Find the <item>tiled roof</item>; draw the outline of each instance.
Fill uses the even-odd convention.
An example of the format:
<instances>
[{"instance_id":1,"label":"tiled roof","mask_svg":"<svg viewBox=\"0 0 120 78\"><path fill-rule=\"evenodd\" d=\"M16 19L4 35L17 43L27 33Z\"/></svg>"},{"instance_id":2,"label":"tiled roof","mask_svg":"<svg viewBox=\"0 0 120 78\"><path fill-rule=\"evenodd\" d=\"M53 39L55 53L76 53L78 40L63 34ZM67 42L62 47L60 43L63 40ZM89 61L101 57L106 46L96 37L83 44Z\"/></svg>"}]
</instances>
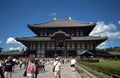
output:
<instances>
[{"instance_id":1,"label":"tiled roof","mask_svg":"<svg viewBox=\"0 0 120 78\"><path fill-rule=\"evenodd\" d=\"M71 37L72 40L103 40L108 38L106 37L102 37L98 36L94 37L96 36L86 36L82 37Z\"/></svg>"},{"instance_id":2,"label":"tiled roof","mask_svg":"<svg viewBox=\"0 0 120 78\"><path fill-rule=\"evenodd\" d=\"M72 20L52 20L54 21L44 22L46 23L33 24L28 24L28 27L74 27L72 26L77 27L91 26L95 26L97 24L93 23L85 23Z\"/></svg>"},{"instance_id":3,"label":"tiled roof","mask_svg":"<svg viewBox=\"0 0 120 78\"><path fill-rule=\"evenodd\" d=\"M22 38L16 38L16 40L20 41L18 40L22 41L20 40L25 41L47 41L52 39L49 37L24 37Z\"/></svg>"},{"instance_id":4,"label":"tiled roof","mask_svg":"<svg viewBox=\"0 0 120 78\"><path fill-rule=\"evenodd\" d=\"M120 52L108 52L112 55L120 55Z\"/></svg>"},{"instance_id":5,"label":"tiled roof","mask_svg":"<svg viewBox=\"0 0 120 78\"><path fill-rule=\"evenodd\" d=\"M24 37L22 38L16 38L16 40L21 41L48 41L52 39L49 37ZM89 36L86 36L82 37L70 37L72 38L68 40L77 40L78 42L78 40L82 41L89 40L106 40L108 38L106 37L95 37Z\"/></svg>"},{"instance_id":6,"label":"tiled roof","mask_svg":"<svg viewBox=\"0 0 120 78\"><path fill-rule=\"evenodd\" d=\"M79 52L79 55L95 55L91 52L86 50L84 52L83 50L80 54Z\"/></svg>"},{"instance_id":7,"label":"tiled roof","mask_svg":"<svg viewBox=\"0 0 120 78\"><path fill-rule=\"evenodd\" d=\"M0 52L0 55L19 55L24 54L24 52Z\"/></svg>"},{"instance_id":8,"label":"tiled roof","mask_svg":"<svg viewBox=\"0 0 120 78\"><path fill-rule=\"evenodd\" d=\"M99 55L113 55L114 56L115 55L120 56L120 52L109 52L101 51L97 51L96 54Z\"/></svg>"}]
</instances>

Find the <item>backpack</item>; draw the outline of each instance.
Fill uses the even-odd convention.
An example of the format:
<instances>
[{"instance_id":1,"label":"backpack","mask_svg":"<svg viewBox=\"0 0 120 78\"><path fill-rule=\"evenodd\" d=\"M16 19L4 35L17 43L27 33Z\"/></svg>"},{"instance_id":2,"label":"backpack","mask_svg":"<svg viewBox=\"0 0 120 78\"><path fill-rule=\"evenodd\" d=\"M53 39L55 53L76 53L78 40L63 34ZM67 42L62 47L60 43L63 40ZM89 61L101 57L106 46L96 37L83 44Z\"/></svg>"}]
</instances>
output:
<instances>
[{"instance_id":1,"label":"backpack","mask_svg":"<svg viewBox=\"0 0 120 78\"><path fill-rule=\"evenodd\" d=\"M30 73L35 73L36 71L35 66L34 68L32 64L28 64L27 68L27 72Z\"/></svg>"}]
</instances>

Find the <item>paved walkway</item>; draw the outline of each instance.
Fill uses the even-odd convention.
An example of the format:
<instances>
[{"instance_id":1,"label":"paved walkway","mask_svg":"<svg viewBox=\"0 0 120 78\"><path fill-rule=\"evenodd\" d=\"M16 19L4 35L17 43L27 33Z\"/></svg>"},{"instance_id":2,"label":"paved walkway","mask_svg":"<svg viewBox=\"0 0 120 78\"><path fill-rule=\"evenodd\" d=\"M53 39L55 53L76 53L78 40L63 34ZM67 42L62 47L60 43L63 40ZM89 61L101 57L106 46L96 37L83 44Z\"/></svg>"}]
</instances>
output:
<instances>
[{"instance_id":1,"label":"paved walkway","mask_svg":"<svg viewBox=\"0 0 120 78\"><path fill-rule=\"evenodd\" d=\"M64 64L63 66L62 64L61 73L61 78L81 78L78 72L76 71L73 72L70 67L70 64ZM54 78L54 73L52 71L52 67L53 69L52 65L48 64L49 65L46 65L45 69L46 67L46 71L44 72L42 72L38 74L38 78ZM23 73L25 69L21 68L23 69L19 69L18 67L16 67L15 72L13 74L13 78L25 78L27 77L23 77Z\"/></svg>"}]
</instances>

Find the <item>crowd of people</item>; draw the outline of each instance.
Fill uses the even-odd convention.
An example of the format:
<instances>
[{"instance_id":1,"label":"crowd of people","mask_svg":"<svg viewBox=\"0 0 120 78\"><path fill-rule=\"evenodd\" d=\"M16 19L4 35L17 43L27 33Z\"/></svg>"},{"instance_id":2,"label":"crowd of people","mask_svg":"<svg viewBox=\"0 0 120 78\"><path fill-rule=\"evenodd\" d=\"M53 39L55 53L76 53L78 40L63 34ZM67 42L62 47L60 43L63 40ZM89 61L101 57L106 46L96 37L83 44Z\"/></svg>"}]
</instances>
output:
<instances>
[{"instance_id":1,"label":"crowd of people","mask_svg":"<svg viewBox=\"0 0 120 78\"><path fill-rule=\"evenodd\" d=\"M15 69L15 65L16 66L18 67L19 65L19 69L25 68L23 69L25 69L25 73L24 71L23 76L26 76L28 78L38 78L38 74L41 72L45 72L46 71L45 67L46 63L47 65L48 63L53 65L54 71L54 78L61 78L61 74L60 72L62 64L66 63L70 63L71 61L71 67L74 67L75 61L74 59L74 65L73 63L73 59L71 60L72 61L63 59L60 57L58 57L54 59L47 59L41 58L43 59L39 58L25 58L15 59L10 56L8 57L6 58L8 59L0 59L0 78L12 78L12 75Z\"/></svg>"}]
</instances>

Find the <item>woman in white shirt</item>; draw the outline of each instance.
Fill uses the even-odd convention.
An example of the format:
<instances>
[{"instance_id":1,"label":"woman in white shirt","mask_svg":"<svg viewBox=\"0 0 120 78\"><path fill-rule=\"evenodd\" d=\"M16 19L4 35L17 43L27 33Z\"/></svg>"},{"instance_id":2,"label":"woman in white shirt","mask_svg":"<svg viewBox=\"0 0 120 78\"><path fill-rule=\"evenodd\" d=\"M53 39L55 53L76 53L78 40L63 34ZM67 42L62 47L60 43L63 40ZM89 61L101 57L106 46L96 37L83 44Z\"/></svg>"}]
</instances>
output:
<instances>
[{"instance_id":1,"label":"woman in white shirt","mask_svg":"<svg viewBox=\"0 0 120 78\"><path fill-rule=\"evenodd\" d=\"M54 74L54 78L61 78L60 74L60 70L61 66L60 58L56 58L56 60L53 64L53 65L55 68Z\"/></svg>"}]
</instances>

